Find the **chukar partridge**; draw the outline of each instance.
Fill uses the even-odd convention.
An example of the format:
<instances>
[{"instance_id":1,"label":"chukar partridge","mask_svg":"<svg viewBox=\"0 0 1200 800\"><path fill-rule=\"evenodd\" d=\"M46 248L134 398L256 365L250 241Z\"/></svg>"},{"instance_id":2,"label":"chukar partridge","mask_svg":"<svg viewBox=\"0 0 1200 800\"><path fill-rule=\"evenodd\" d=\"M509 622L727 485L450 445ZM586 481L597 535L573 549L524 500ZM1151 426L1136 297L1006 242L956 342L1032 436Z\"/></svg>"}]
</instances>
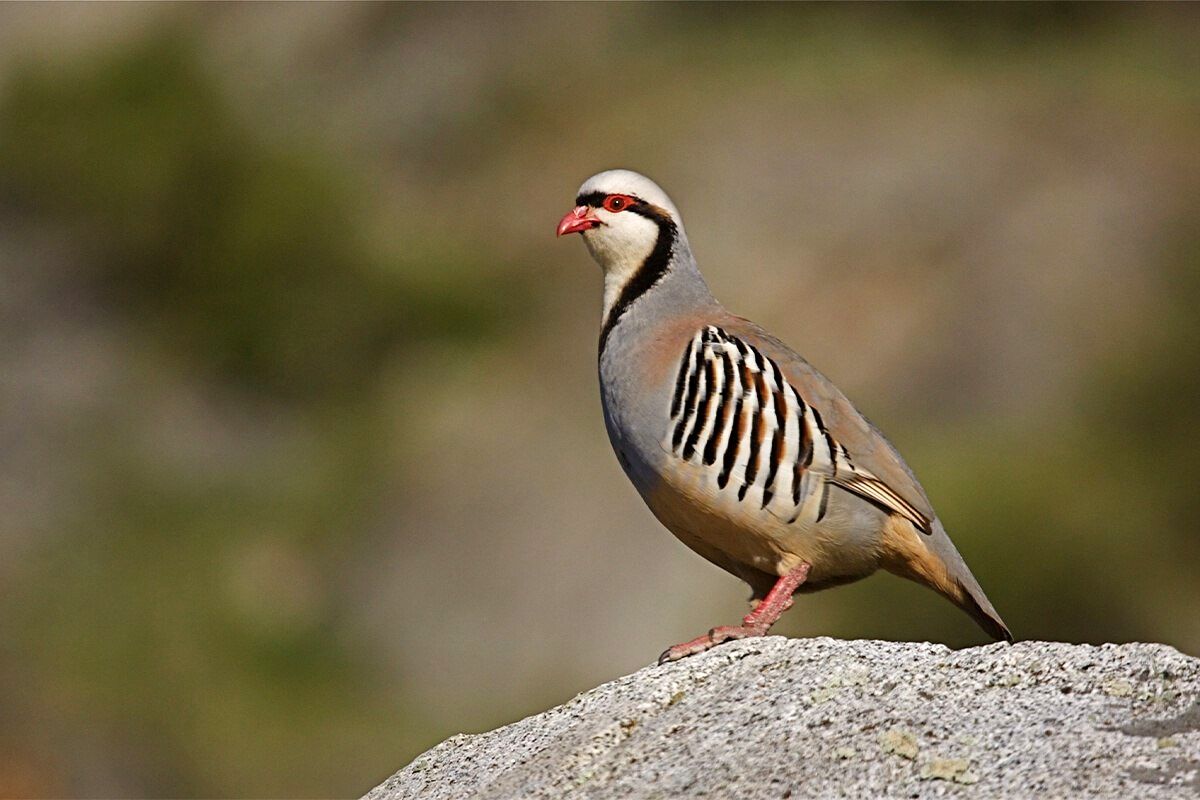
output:
<instances>
[{"instance_id":1,"label":"chukar partridge","mask_svg":"<svg viewBox=\"0 0 1200 800\"><path fill-rule=\"evenodd\" d=\"M599 341L599 375L606 428L620 464L657 519L695 552L750 584L754 607L739 626L722 626L664 652L659 663L679 659L732 639L763 635L791 604L793 595L855 581L881 568L934 589L966 612L991 636L1012 641L1012 636L954 546L919 483L893 446L828 379L792 350L752 322L729 313L713 297L693 257L678 209L650 179L629 170L610 170L587 179L557 229L558 236L578 232L604 273L603 315Z\"/></svg>"}]
</instances>

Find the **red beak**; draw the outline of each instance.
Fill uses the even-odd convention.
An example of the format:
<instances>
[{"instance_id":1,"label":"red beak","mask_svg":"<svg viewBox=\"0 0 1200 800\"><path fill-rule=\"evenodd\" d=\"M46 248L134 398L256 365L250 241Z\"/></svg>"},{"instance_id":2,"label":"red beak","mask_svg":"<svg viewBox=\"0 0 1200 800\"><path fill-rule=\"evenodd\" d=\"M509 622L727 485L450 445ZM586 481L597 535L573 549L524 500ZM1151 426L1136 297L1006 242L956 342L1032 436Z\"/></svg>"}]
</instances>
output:
<instances>
[{"instance_id":1,"label":"red beak","mask_svg":"<svg viewBox=\"0 0 1200 800\"><path fill-rule=\"evenodd\" d=\"M588 206L581 205L566 214L561 220L557 228L557 236L560 237L566 234L575 233L598 227L602 224L595 214L594 210Z\"/></svg>"}]
</instances>

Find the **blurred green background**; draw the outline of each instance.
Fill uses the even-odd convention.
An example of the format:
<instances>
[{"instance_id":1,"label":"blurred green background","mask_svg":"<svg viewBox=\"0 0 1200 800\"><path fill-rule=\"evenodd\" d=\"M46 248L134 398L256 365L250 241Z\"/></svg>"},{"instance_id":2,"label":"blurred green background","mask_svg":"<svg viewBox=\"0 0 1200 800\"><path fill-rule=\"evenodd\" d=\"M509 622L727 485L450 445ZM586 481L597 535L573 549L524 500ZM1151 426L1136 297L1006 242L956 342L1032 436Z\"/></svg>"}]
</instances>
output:
<instances>
[{"instance_id":1,"label":"blurred green background","mask_svg":"<svg viewBox=\"0 0 1200 800\"><path fill-rule=\"evenodd\" d=\"M981 583L1019 638L1161 641L1200 654L1200 412L1200 14L1189 6L194 5L2 5L0 15L0 796L343 796L360 794L446 735L510 722L650 662L663 648L744 613L745 587L688 551L655 523L621 473L604 434L594 376L600 276L578 240L555 241L553 227L588 174L619 165L648 173L673 195L714 291L730 308L773 329L839 383L904 451ZM778 628L782 633L981 643L972 622L934 594L886 575L803 599Z\"/></svg>"}]
</instances>

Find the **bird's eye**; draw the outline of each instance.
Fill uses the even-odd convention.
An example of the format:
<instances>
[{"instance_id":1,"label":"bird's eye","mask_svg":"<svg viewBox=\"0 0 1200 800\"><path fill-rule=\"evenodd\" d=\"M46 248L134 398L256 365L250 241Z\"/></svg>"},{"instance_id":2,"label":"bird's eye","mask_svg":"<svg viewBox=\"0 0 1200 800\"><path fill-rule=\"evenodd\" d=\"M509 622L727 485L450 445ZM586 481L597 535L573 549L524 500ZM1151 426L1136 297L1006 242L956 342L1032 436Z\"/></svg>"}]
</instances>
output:
<instances>
[{"instance_id":1,"label":"bird's eye","mask_svg":"<svg viewBox=\"0 0 1200 800\"><path fill-rule=\"evenodd\" d=\"M609 195L604 199L603 207L610 212L620 212L629 206L630 199L621 195Z\"/></svg>"}]
</instances>

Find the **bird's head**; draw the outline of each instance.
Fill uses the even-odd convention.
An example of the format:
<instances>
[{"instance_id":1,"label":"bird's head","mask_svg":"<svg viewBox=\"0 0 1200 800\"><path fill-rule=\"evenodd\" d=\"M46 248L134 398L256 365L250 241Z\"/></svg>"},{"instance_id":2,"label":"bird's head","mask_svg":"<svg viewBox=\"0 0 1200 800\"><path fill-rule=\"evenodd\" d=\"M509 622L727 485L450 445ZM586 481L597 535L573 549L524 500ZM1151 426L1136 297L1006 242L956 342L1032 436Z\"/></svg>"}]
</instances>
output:
<instances>
[{"instance_id":1,"label":"bird's head","mask_svg":"<svg viewBox=\"0 0 1200 800\"><path fill-rule=\"evenodd\" d=\"M619 281L633 275L657 250L667 258L681 235L682 221L678 211L666 193L650 179L633 171L618 169L599 173L586 180L578 191L575 208L566 214L558 224L557 235L580 233L593 257L607 274Z\"/></svg>"}]
</instances>

